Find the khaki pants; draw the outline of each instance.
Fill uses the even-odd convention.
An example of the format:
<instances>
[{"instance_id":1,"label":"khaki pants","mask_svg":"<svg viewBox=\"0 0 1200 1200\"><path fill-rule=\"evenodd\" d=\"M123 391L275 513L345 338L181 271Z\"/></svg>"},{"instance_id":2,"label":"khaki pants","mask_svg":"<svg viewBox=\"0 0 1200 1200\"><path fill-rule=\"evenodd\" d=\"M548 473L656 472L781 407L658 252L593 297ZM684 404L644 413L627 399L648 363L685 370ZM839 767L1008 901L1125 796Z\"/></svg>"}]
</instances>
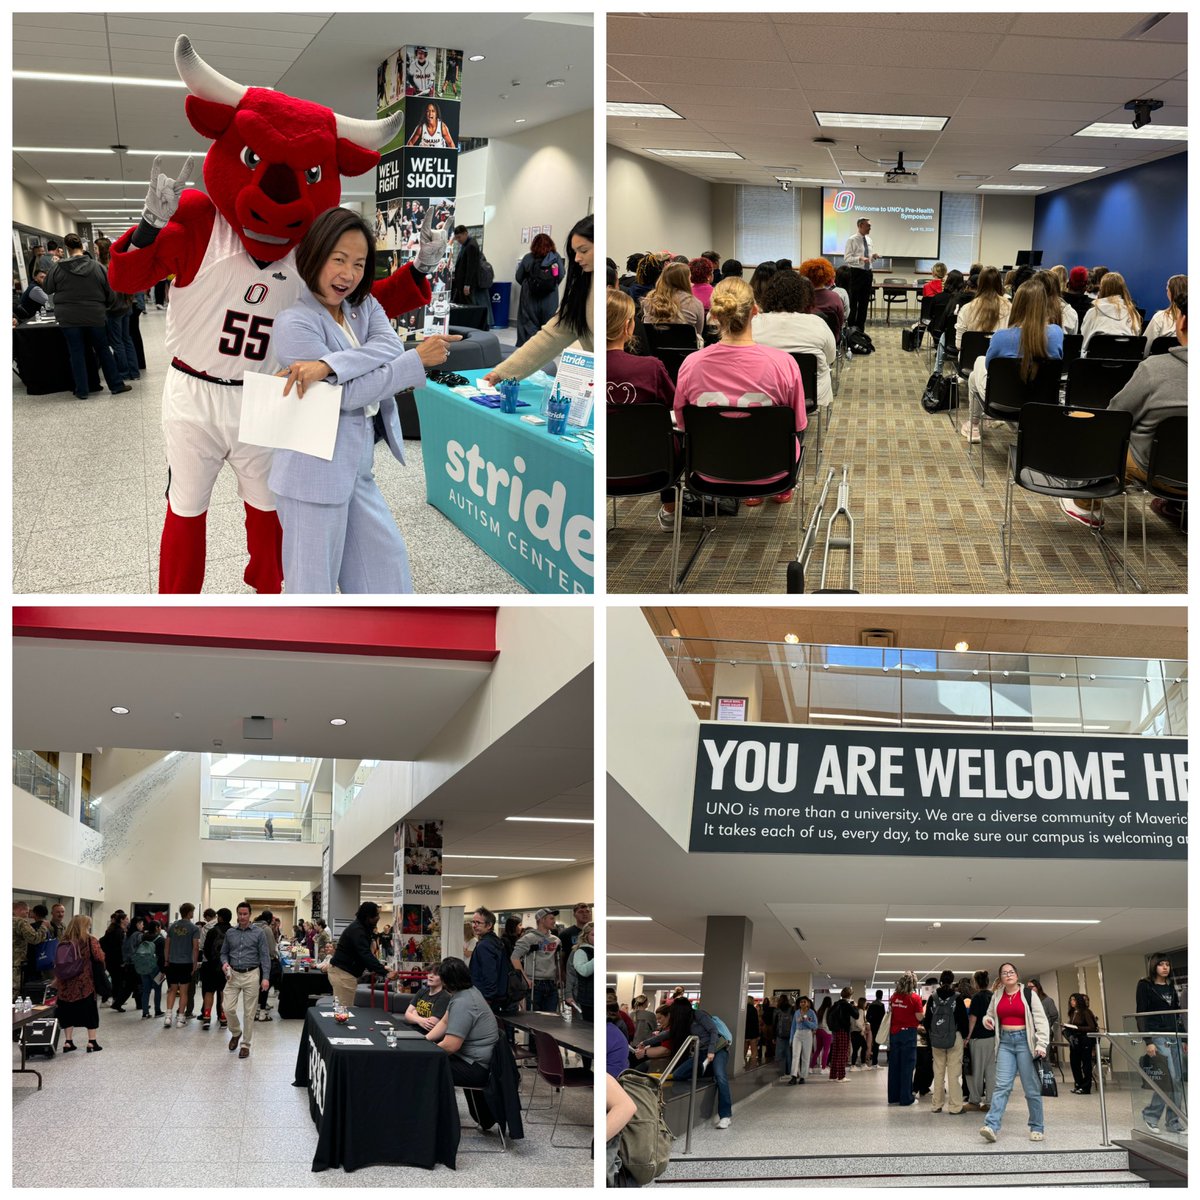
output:
<instances>
[{"instance_id":1,"label":"khaki pants","mask_svg":"<svg viewBox=\"0 0 1200 1200\"><path fill-rule=\"evenodd\" d=\"M971 1048L971 1072L969 1077L970 1097L971 1103L982 1106L985 1096L990 1103L991 1094L991 1085L994 1078L996 1055L996 1044L994 1038L984 1038L973 1042Z\"/></svg>"},{"instance_id":2,"label":"khaki pants","mask_svg":"<svg viewBox=\"0 0 1200 1200\"><path fill-rule=\"evenodd\" d=\"M354 1007L358 980L348 972L331 965L328 970L328 976L336 1000L346 1007Z\"/></svg>"},{"instance_id":3,"label":"khaki pants","mask_svg":"<svg viewBox=\"0 0 1200 1200\"><path fill-rule=\"evenodd\" d=\"M225 982L224 999L228 1031L232 1037L241 1037L244 1045L249 1048L252 1038L252 1028L257 1007L261 981L261 970L257 968L249 971L233 971ZM239 1022L238 1010L239 1000L242 1008L242 1018Z\"/></svg>"},{"instance_id":4,"label":"khaki pants","mask_svg":"<svg viewBox=\"0 0 1200 1200\"><path fill-rule=\"evenodd\" d=\"M932 1047L933 1073L932 1107L936 1110L945 1106L950 1113L961 1113L963 1104L961 1074L963 1051L963 1043L961 1035L956 1032L954 1045L949 1048Z\"/></svg>"}]
</instances>

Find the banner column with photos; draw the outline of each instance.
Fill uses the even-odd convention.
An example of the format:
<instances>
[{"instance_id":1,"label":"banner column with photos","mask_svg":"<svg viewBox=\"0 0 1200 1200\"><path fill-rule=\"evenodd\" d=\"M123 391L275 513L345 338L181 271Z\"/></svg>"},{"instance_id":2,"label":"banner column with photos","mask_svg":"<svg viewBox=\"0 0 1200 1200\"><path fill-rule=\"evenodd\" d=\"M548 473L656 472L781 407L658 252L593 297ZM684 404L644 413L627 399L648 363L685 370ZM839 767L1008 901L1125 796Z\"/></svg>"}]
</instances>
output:
<instances>
[{"instance_id":1,"label":"banner column with photos","mask_svg":"<svg viewBox=\"0 0 1200 1200\"><path fill-rule=\"evenodd\" d=\"M442 821L402 822L396 824L394 831L393 898L394 910L393 941L395 958L399 969L423 969L443 959L441 910L443 826Z\"/></svg>"},{"instance_id":2,"label":"banner column with photos","mask_svg":"<svg viewBox=\"0 0 1200 1200\"><path fill-rule=\"evenodd\" d=\"M377 82L377 114L380 118L404 111L403 133L382 149L377 177L375 222L377 277L383 278L418 254L421 224L432 208L434 228L444 233L450 246L454 227L458 169L459 124L462 90L463 51L414 45L399 48L379 65ZM448 253L430 279L433 297L429 306L403 314L397 325L402 336L423 332L445 331L448 326L453 264Z\"/></svg>"}]
</instances>

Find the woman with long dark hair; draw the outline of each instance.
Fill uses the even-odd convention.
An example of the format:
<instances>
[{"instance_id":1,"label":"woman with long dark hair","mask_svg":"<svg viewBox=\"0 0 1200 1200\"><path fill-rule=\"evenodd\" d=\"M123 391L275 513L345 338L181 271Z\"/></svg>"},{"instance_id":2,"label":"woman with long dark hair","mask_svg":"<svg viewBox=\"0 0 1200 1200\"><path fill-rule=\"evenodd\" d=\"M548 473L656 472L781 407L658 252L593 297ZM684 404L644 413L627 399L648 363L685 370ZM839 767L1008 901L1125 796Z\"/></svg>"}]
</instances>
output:
<instances>
[{"instance_id":1,"label":"woman with long dark hair","mask_svg":"<svg viewBox=\"0 0 1200 1200\"><path fill-rule=\"evenodd\" d=\"M1063 1025L1063 1030L1070 1047L1070 1064L1074 1083L1073 1094L1090 1095L1093 1079L1095 1039L1089 1035L1099 1031L1098 1020L1090 1008L1090 1001L1086 994L1079 993L1070 995L1068 1009L1068 1019Z\"/></svg>"},{"instance_id":2,"label":"woman with long dark hair","mask_svg":"<svg viewBox=\"0 0 1200 1200\"><path fill-rule=\"evenodd\" d=\"M592 309L594 238L594 219L590 213L572 227L567 240L568 267L563 296L555 316L533 337L508 358L483 377L483 383L493 386L503 379L523 379L547 364L563 351L577 341L585 352L592 352L594 320Z\"/></svg>"},{"instance_id":3,"label":"woman with long dark hair","mask_svg":"<svg viewBox=\"0 0 1200 1200\"><path fill-rule=\"evenodd\" d=\"M551 236L540 232L532 241L529 252L523 257L517 268L515 279L521 288L517 318L517 347L524 345L553 317L558 307L558 288L564 277L564 267Z\"/></svg>"}]
</instances>

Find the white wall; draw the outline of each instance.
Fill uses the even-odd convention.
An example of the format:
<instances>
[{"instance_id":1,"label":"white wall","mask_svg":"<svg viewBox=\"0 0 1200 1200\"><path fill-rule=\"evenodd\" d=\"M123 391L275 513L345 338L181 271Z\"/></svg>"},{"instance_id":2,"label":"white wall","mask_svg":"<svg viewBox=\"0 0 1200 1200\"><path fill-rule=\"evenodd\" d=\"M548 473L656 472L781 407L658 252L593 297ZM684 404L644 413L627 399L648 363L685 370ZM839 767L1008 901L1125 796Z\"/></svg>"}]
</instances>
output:
<instances>
[{"instance_id":1,"label":"white wall","mask_svg":"<svg viewBox=\"0 0 1200 1200\"><path fill-rule=\"evenodd\" d=\"M605 254L615 259L623 271L625 259L632 253L666 249L694 255L715 246L719 240L714 234L714 186L710 183L609 144L607 172L607 213ZM727 258L734 255L733 244L726 235L725 246L716 246Z\"/></svg>"},{"instance_id":2,"label":"white wall","mask_svg":"<svg viewBox=\"0 0 1200 1200\"><path fill-rule=\"evenodd\" d=\"M1001 266L1014 263L1017 250L1032 249L1035 201L1031 196L1018 195L1014 196L984 193L981 222L980 259L985 265Z\"/></svg>"},{"instance_id":3,"label":"white wall","mask_svg":"<svg viewBox=\"0 0 1200 1200\"><path fill-rule=\"evenodd\" d=\"M15 786L12 791L13 869L13 889L74 898L72 912L79 912L78 900L101 900L104 894L104 877L99 864L97 850L100 836L79 822L77 804L71 814L63 813Z\"/></svg>"},{"instance_id":4,"label":"white wall","mask_svg":"<svg viewBox=\"0 0 1200 1200\"><path fill-rule=\"evenodd\" d=\"M513 909L532 910L548 905L566 906L561 919L567 917L567 911L577 903L594 899L594 867L591 862L526 876L464 887L443 888L445 899L469 913L482 906L494 912Z\"/></svg>"},{"instance_id":5,"label":"white wall","mask_svg":"<svg viewBox=\"0 0 1200 1200\"><path fill-rule=\"evenodd\" d=\"M455 208L455 224L462 224L470 226L483 224L485 217L487 174L490 144L470 151L460 153L458 166L457 189Z\"/></svg>"},{"instance_id":6,"label":"white wall","mask_svg":"<svg viewBox=\"0 0 1200 1200\"><path fill-rule=\"evenodd\" d=\"M63 235L76 230L75 221L29 188L14 180L12 186L13 222L52 235Z\"/></svg>"}]
</instances>

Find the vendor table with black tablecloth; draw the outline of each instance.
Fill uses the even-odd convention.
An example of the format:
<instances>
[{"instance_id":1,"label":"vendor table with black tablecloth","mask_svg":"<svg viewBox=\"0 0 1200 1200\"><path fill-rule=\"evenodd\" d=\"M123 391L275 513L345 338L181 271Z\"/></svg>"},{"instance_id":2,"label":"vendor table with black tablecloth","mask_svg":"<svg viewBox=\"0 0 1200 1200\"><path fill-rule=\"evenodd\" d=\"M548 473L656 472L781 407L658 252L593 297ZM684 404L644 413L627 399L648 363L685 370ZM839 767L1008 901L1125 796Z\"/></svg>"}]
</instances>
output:
<instances>
[{"instance_id":1,"label":"vendor table with black tablecloth","mask_svg":"<svg viewBox=\"0 0 1200 1200\"><path fill-rule=\"evenodd\" d=\"M52 321L28 321L12 330L14 368L29 395L42 395L62 392L73 393L75 386L66 339L59 324ZM84 348L90 391L97 392L101 389L98 360L91 343L86 343Z\"/></svg>"},{"instance_id":2,"label":"vendor table with black tablecloth","mask_svg":"<svg viewBox=\"0 0 1200 1200\"><path fill-rule=\"evenodd\" d=\"M541 413L543 388L526 380L521 383L519 398L529 404L514 415L485 407L432 380L414 392L420 415L427 500L526 588L535 593L592 593L594 584L594 461L574 426L568 425L564 437L550 436L545 424L532 425L521 420L520 415ZM486 371L463 372L475 384Z\"/></svg>"},{"instance_id":3,"label":"vendor table with black tablecloth","mask_svg":"<svg viewBox=\"0 0 1200 1200\"><path fill-rule=\"evenodd\" d=\"M431 1168L440 1163L454 1169L460 1134L460 1122L448 1054L422 1036L402 1038L392 1050L385 1043L386 1024L411 1032L402 1020L377 1009L351 1008L348 1024L335 1023L332 999L323 999L308 1010L298 1052L294 1086L308 1088L311 1115L319 1134L312 1170L319 1171L338 1166L349 1172L370 1165L399 1164ZM334 1045L330 1038L369 1038L371 1045Z\"/></svg>"},{"instance_id":4,"label":"vendor table with black tablecloth","mask_svg":"<svg viewBox=\"0 0 1200 1200\"><path fill-rule=\"evenodd\" d=\"M332 988L326 973L316 970L294 971L284 969L277 985L279 996L278 1012L281 1019L302 1019L316 996L332 994Z\"/></svg>"},{"instance_id":5,"label":"vendor table with black tablecloth","mask_svg":"<svg viewBox=\"0 0 1200 1200\"><path fill-rule=\"evenodd\" d=\"M482 306L470 305L452 305L450 309L450 324L464 326L481 330L487 330L489 310Z\"/></svg>"}]
</instances>

